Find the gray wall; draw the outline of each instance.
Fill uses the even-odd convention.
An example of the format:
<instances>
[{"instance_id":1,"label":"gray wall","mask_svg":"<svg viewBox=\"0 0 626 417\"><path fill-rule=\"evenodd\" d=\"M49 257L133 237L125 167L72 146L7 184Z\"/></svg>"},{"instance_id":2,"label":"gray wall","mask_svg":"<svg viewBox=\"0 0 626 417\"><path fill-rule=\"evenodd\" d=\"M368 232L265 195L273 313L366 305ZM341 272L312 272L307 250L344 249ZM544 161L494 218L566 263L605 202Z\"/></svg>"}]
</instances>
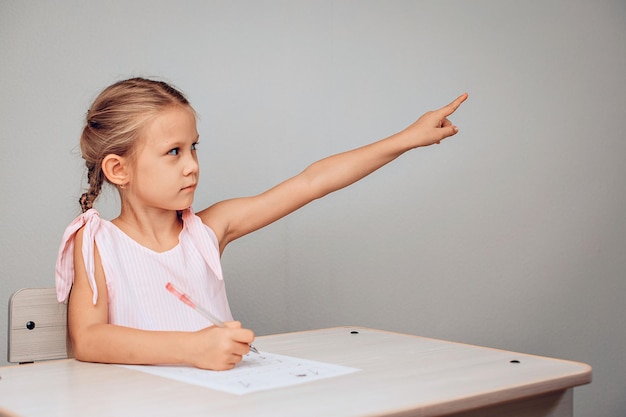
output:
<instances>
[{"instance_id":1,"label":"gray wall","mask_svg":"<svg viewBox=\"0 0 626 417\"><path fill-rule=\"evenodd\" d=\"M395 133L426 111L444 104L466 90L471 98L453 119L461 134L441 145L414 151L352 187L314 203L287 218L229 246L223 259L233 314L259 335L348 324L379 328L585 362L594 366L594 383L575 391L576 416L626 416L626 319L626 222L625 157L626 153L626 1L183 1L0 1L0 6L0 255L2 270L0 300L6 304L11 293L22 287L53 286L54 263L62 231L80 210L76 201L84 185L82 163L76 150L83 115L99 90L118 79L134 75L161 76L186 92L200 114L202 180L194 208L200 209L220 199L257 193L296 173L315 160ZM118 202L112 190L98 204L104 217L115 218ZM0 309L0 363L5 364L7 312Z\"/></svg>"}]
</instances>

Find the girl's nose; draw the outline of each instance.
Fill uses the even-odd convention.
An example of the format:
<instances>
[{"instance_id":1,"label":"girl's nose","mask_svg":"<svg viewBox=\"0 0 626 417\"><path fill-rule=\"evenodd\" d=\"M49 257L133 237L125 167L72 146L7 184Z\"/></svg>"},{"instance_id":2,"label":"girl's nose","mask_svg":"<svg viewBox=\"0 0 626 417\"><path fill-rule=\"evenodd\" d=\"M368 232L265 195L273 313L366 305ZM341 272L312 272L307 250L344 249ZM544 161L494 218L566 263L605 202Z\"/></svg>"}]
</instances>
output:
<instances>
[{"instance_id":1,"label":"girl's nose","mask_svg":"<svg viewBox=\"0 0 626 417\"><path fill-rule=\"evenodd\" d=\"M186 176L193 174L197 174L199 170L199 164L197 158L197 156L193 154L189 154L185 161L183 174Z\"/></svg>"}]
</instances>

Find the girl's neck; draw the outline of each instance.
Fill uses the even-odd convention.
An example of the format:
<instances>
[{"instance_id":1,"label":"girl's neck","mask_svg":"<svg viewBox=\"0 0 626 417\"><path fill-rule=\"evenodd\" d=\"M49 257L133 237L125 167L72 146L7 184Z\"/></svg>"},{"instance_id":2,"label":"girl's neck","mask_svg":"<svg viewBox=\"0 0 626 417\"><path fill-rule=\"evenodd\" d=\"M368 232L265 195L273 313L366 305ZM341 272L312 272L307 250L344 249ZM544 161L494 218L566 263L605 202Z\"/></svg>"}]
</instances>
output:
<instances>
[{"instance_id":1,"label":"girl's neck","mask_svg":"<svg viewBox=\"0 0 626 417\"><path fill-rule=\"evenodd\" d=\"M179 242L179 235L182 229L182 221L176 211L162 210L136 210L128 206L122 205L122 209L119 216L111 222L131 238L143 246L148 248L157 252L165 252L175 247Z\"/></svg>"}]
</instances>

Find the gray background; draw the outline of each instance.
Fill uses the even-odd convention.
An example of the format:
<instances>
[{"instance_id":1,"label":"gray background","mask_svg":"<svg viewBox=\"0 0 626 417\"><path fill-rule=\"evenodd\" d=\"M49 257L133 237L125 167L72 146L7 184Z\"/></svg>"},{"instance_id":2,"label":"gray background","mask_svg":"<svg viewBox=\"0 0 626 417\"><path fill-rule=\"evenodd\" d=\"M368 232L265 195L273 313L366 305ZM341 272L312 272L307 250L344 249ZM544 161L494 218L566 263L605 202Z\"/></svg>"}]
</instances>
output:
<instances>
[{"instance_id":1,"label":"gray background","mask_svg":"<svg viewBox=\"0 0 626 417\"><path fill-rule=\"evenodd\" d=\"M17 288L53 286L55 257L63 230L80 211L76 201L86 183L77 145L84 113L99 91L112 82L135 75L163 77L185 91L200 115L202 179L194 207L198 210L220 199L258 193L293 175L317 159L385 137L405 127L425 111L441 106L466 90L471 98L452 120L460 127L459 135L437 146L413 151L354 186L316 202L285 219L232 244L222 257L233 314L259 335L339 325L360 325L585 362L594 367L594 382L575 391L576 416L626 416L626 307L625 139L626 99L626 1L611 1L125 1L0 1L0 247L2 304ZM114 218L119 207L116 195L110 190L97 205L104 217ZM0 364L5 364L7 309L0 309Z\"/></svg>"}]
</instances>

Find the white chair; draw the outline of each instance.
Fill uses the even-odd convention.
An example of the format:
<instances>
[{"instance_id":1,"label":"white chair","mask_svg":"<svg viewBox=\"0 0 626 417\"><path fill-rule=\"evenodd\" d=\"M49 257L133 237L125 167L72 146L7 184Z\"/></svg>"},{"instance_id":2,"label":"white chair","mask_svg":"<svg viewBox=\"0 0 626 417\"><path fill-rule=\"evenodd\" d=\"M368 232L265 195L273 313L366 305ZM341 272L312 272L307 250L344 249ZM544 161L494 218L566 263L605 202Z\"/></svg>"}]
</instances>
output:
<instances>
[{"instance_id":1,"label":"white chair","mask_svg":"<svg viewBox=\"0 0 626 417\"><path fill-rule=\"evenodd\" d=\"M72 357L67 332L67 306L57 301L55 288L26 288L16 291L11 297L9 303L8 350L8 362L15 363L25 363L43 360L60 359Z\"/></svg>"}]
</instances>

